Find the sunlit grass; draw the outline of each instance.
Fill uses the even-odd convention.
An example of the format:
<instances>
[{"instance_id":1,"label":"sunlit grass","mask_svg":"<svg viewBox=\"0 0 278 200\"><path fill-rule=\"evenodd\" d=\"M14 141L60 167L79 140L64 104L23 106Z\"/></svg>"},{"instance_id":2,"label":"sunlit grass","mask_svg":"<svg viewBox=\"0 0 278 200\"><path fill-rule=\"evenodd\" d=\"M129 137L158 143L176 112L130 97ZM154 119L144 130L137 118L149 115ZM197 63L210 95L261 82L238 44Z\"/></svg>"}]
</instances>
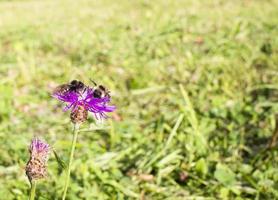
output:
<instances>
[{"instance_id":1,"label":"sunlit grass","mask_svg":"<svg viewBox=\"0 0 278 200\"><path fill-rule=\"evenodd\" d=\"M29 187L24 171L25 164L28 159L28 144L33 136L43 137L51 144L61 159L67 164L71 142L70 128L68 115L57 109L57 103L50 98L50 92L57 85L73 79L79 79L90 85L90 78L110 89L113 102L118 108L116 113L103 127L95 126L92 119L82 127L79 136L68 196L69 199L210 199L278 199L277 149L264 150L268 143L275 128L275 114L277 110L278 22L277 1L188 1L91 1L87 0L73 1L37 1L27 0L25 1L0 1L0 187L0 199L27 199ZM49 163L49 177L37 186L36 195L43 199L56 199L61 198L65 173L52 154Z\"/></svg>"}]
</instances>

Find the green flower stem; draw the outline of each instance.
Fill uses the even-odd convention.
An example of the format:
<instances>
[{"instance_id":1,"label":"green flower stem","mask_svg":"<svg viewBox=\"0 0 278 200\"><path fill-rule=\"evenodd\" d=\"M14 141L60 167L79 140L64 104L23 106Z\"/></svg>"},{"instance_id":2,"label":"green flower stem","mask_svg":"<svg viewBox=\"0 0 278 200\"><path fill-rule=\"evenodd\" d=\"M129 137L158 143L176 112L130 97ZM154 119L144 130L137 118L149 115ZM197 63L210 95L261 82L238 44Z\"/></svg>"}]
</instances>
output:
<instances>
[{"instance_id":1,"label":"green flower stem","mask_svg":"<svg viewBox=\"0 0 278 200\"><path fill-rule=\"evenodd\" d=\"M75 123L77 124L74 124L73 131L73 137L72 141L70 157L68 165L66 179L64 187L63 195L62 200L65 200L66 198L67 190L69 185L70 179L71 167L73 159L75 149L76 145L77 138L79 130L79 124Z\"/></svg>"},{"instance_id":2,"label":"green flower stem","mask_svg":"<svg viewBox=\"0 0 278 200\"><path fill-rule=\"evenodd\" d=\"M35 198L36 184L37 184L36 181L32 181L31 184L31 189L30 193L29 200L34 200Z\"/></svg>"}]
</instances>

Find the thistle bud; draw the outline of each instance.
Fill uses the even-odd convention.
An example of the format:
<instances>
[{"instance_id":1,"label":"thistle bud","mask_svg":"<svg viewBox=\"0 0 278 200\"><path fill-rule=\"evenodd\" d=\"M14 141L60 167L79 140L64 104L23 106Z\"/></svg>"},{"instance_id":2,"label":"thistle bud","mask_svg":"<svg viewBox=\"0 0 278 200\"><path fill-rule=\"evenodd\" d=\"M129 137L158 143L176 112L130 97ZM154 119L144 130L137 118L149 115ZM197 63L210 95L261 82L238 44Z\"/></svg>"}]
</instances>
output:
<instances>
[{"instance_id":1,"label":"thistle bud","mask_svg":"<svg viewBox=\"0 0 278 200\"><path fill-rule=\"evenodd\" d=\"M70 117L72 122L72 123L76 123L80 124L86 121L88 116L88 111L82 106L78 106L76 109L72 110Z\"/></svg>"},{"instance_id":2,"label":"thistle bud","mask_svg":"<svg viewBox=\"0 0 278 200\"><path fill-rule=\"evenodd\" d=\"M32 182L32 180L35 180L40 179L46 177L47 173L47 168L46 166L49 154L50 148L48 144L41 141L41 140L34 138L36 139L33 139L29 148L30 156L30 158L25 168L26 174L30 182Z\"/></svg>"}]
</instances>

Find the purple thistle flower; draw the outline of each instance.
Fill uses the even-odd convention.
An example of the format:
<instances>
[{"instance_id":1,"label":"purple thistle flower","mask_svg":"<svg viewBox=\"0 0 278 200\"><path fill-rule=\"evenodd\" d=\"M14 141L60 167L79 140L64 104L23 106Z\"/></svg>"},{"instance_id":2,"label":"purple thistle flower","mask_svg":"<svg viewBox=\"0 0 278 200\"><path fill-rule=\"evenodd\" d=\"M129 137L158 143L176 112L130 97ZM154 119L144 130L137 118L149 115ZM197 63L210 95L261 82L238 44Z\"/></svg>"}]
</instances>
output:
<instances>
[{"instance_id":1,"label":"purple thistle flower","mask_svg":"<svg viewBox=\"0 0 278 200\"><path fill-rule=\"evenodd\" d=\"M34 138L31 143L29 147L29 151L31 155L31 157L40 157L42 161L46 162L47 161L50 150L50 146L46 143L42 141L37 138Z\"/></svg>"},{"instance_id":2,"label":"purple thistle flower","mask_svg":"<svg viewBox=\"0 0 278 200\"><path fill-rule=\"evenodd\" d=\"M29 145L30 158L26 166L26 174L30 182L33 180L35 180L40 179L45 177L47 173L47 169L46 166L48 158L50 152L50 148L48 144L36 138L35 137L32 141L30 147Z\"/></svg>"},{"instance_id":3,"label":"purple thistle flower","mask_svg":"<svg viewBox=\"0 0 278 200\"><path fill-rule=\"evenodd\" d=\"M93 113L94 116L96 120L99 120L107 118L107 117L106 113L111 112L113 112L116 108L115 106L109 105L108 104L110 101L110 95L107 95L103 97L95 97L94 92L96 89L87 86L82 90L68 90L58 91L54 92L52 96L57 99L67 104L66 105L64 109L64 111L65 111L69 110L70 108L73 113L78 107L82 107L87 111Z\"/></svg>"}]
</instances>

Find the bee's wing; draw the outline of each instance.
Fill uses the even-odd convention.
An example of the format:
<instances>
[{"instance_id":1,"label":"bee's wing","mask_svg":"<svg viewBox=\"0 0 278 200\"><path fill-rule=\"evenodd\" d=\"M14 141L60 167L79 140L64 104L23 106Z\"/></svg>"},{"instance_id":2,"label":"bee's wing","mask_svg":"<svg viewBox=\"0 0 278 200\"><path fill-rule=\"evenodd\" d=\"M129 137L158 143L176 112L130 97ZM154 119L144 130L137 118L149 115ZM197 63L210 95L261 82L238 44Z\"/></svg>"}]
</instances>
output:
<instances>
[{"instance_id":1,"label":"bee's wing","mask_svg":"<svg viewBox=\"0 0 278 200\"><path fill-rule=\"evenodd\" d=\"M52 93L53 94L62 94L68 91L69 89L69 85L67 84L63 84L61 85L60 85L55 88L54 89Z\"/></svg>"}]
</instances>

